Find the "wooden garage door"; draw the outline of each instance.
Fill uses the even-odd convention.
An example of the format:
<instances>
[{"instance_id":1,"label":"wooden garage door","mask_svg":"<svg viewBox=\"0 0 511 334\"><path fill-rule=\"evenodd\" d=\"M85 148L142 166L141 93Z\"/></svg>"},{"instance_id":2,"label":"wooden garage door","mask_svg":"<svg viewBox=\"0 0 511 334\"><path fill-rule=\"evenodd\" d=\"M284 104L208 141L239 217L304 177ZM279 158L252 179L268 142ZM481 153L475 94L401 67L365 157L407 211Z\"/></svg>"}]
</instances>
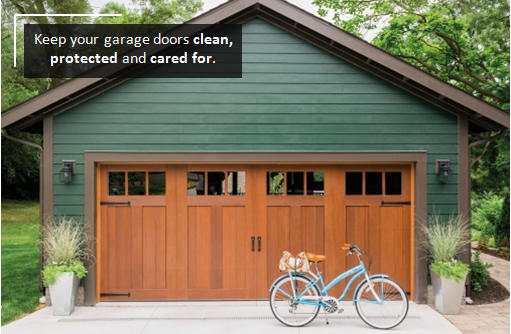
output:
<instances>
[{"instance_id":1,"label":"wooden garage door","mask_svg":"<svg viewBox=\"0 0 511 334\"><path fill-rule=\"evenodd\" d=\"M166 235L168 231L166 221L167 214L166 197L166 175L165 166L156 166L149 169L138 166L108 166L103 169L101 184L105 185L101 189L99 241L101 241L99 249L101 279L100 284L100 296L102 300L111 299L116 300L167 299L167 290L171 288L167 271L167 260Z\"/></svg>"},{"instance_id":2,"label":"wooden garage door","mask_svg":"<svg viewBox=\"0 0 511 334\"><path fill-rule=\"evenodd\" d=\"M327 255L327 261L320 266L328 281L357 263L355 257L346 257L339 247L345 243L355 243L373 255L371 273L387 273L407 290L411 291L412 246L411 219L411 165L219 165L184 165L107 165L102 167L99 187L100 201L98 247L100 300L147 300L268 299L268 287L278 275L278 261L285 249L293 253L304 251ZM342 284L332 294L341 294Z\"/></svg>"},{"instance_id":3,"label":"wooden garage door","mask_svg":"<svg viewBox=\"0 0 511 334\"><path fill-rule=\"evenodd\" d=\"M342 168L345 181L344 197L346 233L346 243L356 243L361 249L365 249L372 255L373 261L371 268L371 273L383 273L400 283L407 292L411 292L411 247L412 243L411 226L411 183L410 166L398 165L388 166L351 166ZM350 268L359 262L355 257L349 257L346 264Z\"/></svg>"},{"instance_id":4,"label":"wooden garage door","mask_svg":"<svg viewBox=\"0 0 511 334\"><path fill-rule=\"evenodd\" d=\"M283 274L278 271L278 264L283 252L288 251L294 254L304 251L320 254L324 254L325 193L324 189L325 179L325 167L306 165L297 166L287 165L277 165L273 166L259 166L256 171L258 199L257 222L257 237L261 239L261 250L258 254L257 259L258 290L257 295L258 299L268 299L268 289L276 278Z\"/></svg>"},{"instance_id":5,"label":"wooden garage door","mask_svg":"<svg viewBox=\"0 0 511 334\"><path fill-rule=\"evenodd\" d=\"M179 210L186 210L182 215L187 217L186 239L181 241L187 245L180 254L181 262L187 264L187 271L186 284L180 285L186 299L222 299L226 300L241 299L254 299L255 276L255 247L253 203L254 196L252 179L253 173L253 167L236 165L225 166L189 165L186 172L187 186L186 192L187 206ZM178 175L179 179L186 176L182 174Z\"/></svg>"}]
</instances>

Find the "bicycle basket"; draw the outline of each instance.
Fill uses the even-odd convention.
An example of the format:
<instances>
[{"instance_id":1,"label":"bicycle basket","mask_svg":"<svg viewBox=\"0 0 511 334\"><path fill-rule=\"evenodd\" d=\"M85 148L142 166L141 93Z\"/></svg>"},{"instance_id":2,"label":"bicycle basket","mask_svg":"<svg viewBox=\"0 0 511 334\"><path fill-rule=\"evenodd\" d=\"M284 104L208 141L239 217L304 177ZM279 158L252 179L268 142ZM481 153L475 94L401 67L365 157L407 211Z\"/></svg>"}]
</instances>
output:
<instances>
[{"instance_id":1,"label":"bicycle basket","mask_svg":"<svg viewBox=\"0 0 511 334\"><path fill-rule=\"evenodd\" d=\"M284 251L282 257L279 262L279 271L310 272L310 265L305 252L302 252L297 255L296 258L291 255L291 253Z\"/></svg>"}]
</instances>

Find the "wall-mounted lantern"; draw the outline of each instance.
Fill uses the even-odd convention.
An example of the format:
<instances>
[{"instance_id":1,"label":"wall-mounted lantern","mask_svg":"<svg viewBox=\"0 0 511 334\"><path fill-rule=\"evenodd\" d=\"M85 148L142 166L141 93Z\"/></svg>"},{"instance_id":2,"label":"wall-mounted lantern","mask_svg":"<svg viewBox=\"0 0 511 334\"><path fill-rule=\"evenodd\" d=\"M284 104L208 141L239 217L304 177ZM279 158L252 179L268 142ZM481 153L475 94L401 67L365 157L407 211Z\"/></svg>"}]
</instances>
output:
<instances>
[{"instance_id":1,"label":"wall-mounted lantern","mask_svg":"<svg viewBox=\"0 0 511 334\"><path fill-rule=\"evenodd\" d=\"M76 172L76 164L75 160L62 160L62 163L60 173L60 182L63 183L70 183L72 180L72 176L77 173Z\"/></svg>"},{"instance_id":2,"label":"wall-mounted lantern","mask_svg":"<svg viewBox=\"0 0 511 334\"><path fill-rule=\"evenodd\" d=\"M439 180L439 181L443 183L447 183L449 180L450 175L452 171L449 160L436 160L436 174L438 174Z\"/></svg>"}]
</instances>

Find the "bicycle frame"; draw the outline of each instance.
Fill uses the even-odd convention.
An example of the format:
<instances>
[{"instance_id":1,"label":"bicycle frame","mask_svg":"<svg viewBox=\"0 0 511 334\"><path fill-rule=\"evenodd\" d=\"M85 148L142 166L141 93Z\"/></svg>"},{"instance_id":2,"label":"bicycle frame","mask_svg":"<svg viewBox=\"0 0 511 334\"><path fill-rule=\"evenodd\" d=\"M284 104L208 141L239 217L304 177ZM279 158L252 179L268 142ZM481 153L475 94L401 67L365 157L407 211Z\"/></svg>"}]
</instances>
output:
<instances>
[{"instance_id":1,"label":"bicycle frame","mask_svg":"<svg viewBox=\"0 0 511 334\"><path fill-rule=\"evenodd\" d=\"M307 288L298 295L296 295L296 289L293 285L293 296L291 296L284 291L280 291L291 299L298 301L301 304L305 304L317 306L324 306L322 302L323 297L330 297L327 292L340 282L353 274L353 276L346 286L341 296L337 298L337 302L342 301L351 287L354 281L361 276L364 275L369 282L369 276L364 264L361 260L359 265L341 274L334 279L326 286L322 276L316 264L317 276L310 271L309 274L314 278L313 282L308 285ZM319 287L318 283L321 283L322 288L318 297L310 297L305 295L314 285ZM374 301L365 300L364 302L377 304L383 303L371 285L371 290L376 300ZM294 281L292 272L288 272L292 283L294 286ZM353 304L355 301L355 296L353 299Z\"/></svg>"}]
</instances>

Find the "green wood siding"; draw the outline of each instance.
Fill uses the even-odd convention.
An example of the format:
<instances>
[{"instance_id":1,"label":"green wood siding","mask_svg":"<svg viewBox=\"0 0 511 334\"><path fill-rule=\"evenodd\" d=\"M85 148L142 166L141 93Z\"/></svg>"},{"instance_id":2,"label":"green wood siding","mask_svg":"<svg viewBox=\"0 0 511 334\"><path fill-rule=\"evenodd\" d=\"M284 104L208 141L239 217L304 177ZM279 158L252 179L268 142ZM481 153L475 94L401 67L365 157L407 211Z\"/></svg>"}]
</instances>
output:
<instances>
[{"instance_id":1,"label":"green wood siding","mask_svg":"<svg viewBox=\"0 0 511 334\"><path fill-rule=\"evenodd\" d=\"M55 210L62 214L83 215L83 163L84 151L106 150L133 151L342 151L350 152L426 150L428 154L428 198L429 210L446 211L457 210L457 194L458 140L457 117L430 104L260 19L253 19L243 25L243 79L142 78L132 79L54 118L54 177ZM70 185L61 185L57 179L62 159L73 159L77 161L77 174ZM435 171L435 159L450 159L453 170L453 181L446 185L439 184ZM169 70L166 64L155 71Z\"/></svg>"}]
</instances>

